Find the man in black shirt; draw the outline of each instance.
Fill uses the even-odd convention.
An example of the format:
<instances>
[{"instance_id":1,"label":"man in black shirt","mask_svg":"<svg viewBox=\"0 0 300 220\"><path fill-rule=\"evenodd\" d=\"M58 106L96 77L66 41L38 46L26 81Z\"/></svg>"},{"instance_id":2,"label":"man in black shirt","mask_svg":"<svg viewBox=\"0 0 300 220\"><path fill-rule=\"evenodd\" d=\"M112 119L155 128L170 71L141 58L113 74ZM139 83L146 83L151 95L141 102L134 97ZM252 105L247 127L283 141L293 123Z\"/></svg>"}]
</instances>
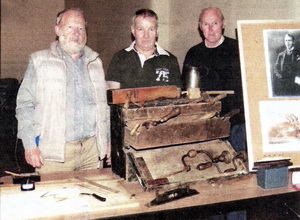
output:
<instances>
[{"instance_id":1,"label":"man in black shirt","mask_svg":"<svg viewBox=\"0 0 300 220\"><path fill-rule=\"evenodd\" d=\"M222 114L227 113L234 109L238 109L240 112L232 117L230 121L232 126L229 141L236 150L246 150L246 144L244 120L243 100L240 67L239 57L238 42L235 40L224 36L223 34L225 25L224 24L224 17L219 8L206 8L200 13L199 20L199 27L204 37L204 41L193 47L187 52L184 63L184 68L186 65L200 67L206 67L208 71L205 71L201 74L200 85L202 91L219 90L234 90L235 94L233 95L229 95L224 99L222 101ZM183 79L185 76L185 70L183 70Z\"/></svg>"},{"instance_id":2,"label":"man in black shirt","mask_svg":"<svg viewBox=\"0 0 300 220\"><path fill-rule=\"evenodd\" d=\"M160 47L156 41L158 36L158 18L156 13L149 9L140 9L135 14L131 28L132 35L134 36L135 40L129 47L118 52L114 55L110 63L106 78L111 89L112 88L131 88L144 87L157 86L174 85L181 88L181 75L179 65L176 57L169 52Z\"/></svg>"}]
</instances>

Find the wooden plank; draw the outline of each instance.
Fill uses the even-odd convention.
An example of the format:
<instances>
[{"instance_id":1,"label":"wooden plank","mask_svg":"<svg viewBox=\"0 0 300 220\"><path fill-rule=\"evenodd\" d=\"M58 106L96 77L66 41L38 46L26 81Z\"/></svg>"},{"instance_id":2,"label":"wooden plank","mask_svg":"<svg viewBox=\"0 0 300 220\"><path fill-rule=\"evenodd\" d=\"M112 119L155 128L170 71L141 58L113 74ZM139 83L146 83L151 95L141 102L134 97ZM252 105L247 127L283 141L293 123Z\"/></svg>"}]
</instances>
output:
<instances>
[{"instance_id":1,"label":"wooden plank","mask_svg":"<svg viewBox=\"0 0 300 220\"><path fill-rule=\"evenodd\" d=\"M159 124L156 126L150 126L149 129L142 126L131 136L131 129L125 126L125 138L124 138L126 145L129 145L135 149L146 149L164 146L183 144L201 141L204 141L228 137L230 134L230 125L229 118L220 118L204 119L204 120L194 117L186 116L188 117L184 117L173 119L163 124Z\"/></svg>"},{"instance_id":2,"label":"wooden plank","mask_svg":"<svg viewBox=\"0 0 300 220\"><path fill-rule=\"evenodd\" d=\"M188 212L190 207L207 208L207 205L219 205L222 203L230 202L230 204L239 203L243 200L248 199L254 199L277 195L277 196L294 195L299 195L299 191L293 188L291 182L287 187L283 187L270 190L266 190L257 186L257 181L256 174L252 173L236 178L222 179L208 182L204 181L189 185L201 193L198 195L157 206L149 207L144 206L155 198L155 191L144 191L137 182L129 183L124 180L115 181L120 184L120 189L117 185L113 185L108 179L114 180L116 177L112 173L111 169L96 170L80 172L68 172L56 174L47 174L41 175L43 182L38 183L34 192L20 192L20 185L9 185L12 181L10 176L1 177L1 181L6 183L0 186L1 196L0 211L0 219L22 219L26 218L36 219L42 217L39 212L45 212L44 219L101 219L115 217L121 218L125 216L158 212L178 210L186 208ZM111 203L102 203L91 197L82 197L92 203L84 212L78 213L74 212L72 216L68 215L65 211L57 215L55 211L47 215L48 210L52 210L52 206L45 207L45 210L38 210L36 201L34 201L33 194L42 188L52 189L54 183L57 185L61 184L61 188L70 186L64 181L72 178L77 182L79 181L73 178L79 174L83 177L96 181L104 178L105 183L101 182L119 190L127 196L119 198L118 194L110 193L104 191L98 194L107 198ZM54 205L58 205L62 208L67 209L65 205L67 200L59 202L55 202ZM72 199L69 204L78 207L78 201ZM24 196L21 200L15 200L16 194ZM41 199L40 196L47 191L43 190L36 196ZM294 203L299 206L299 199L293 199ZM9 196L10 203L6 202L2 199L9 199L5 196ZM27 207L31 207L26 213L22 211ZM33 212L32 207L36 207L37 211ZM159 166L162 170L165 166ZM290 178L293 172L289 172ZM85 190L82 192L89 192ZM101 193L107 193L106 195Z\"/></svg>"},{"instance_id":3,"label":"wooden plank","mask_svg":"<svg viewBox=\"0 0 300 220\"><path fill-rule=\"evenodd\" d=\"M146 87L138 88L126 89L122 89L108 90L107 93L108 103L111 104L122 104L131 102L134 103L143 103L147 101L154 100L162 98L180 98L181 94L181 89L175 86L160 86L156 87Z\"/></svg>"},{"instance_id":4,"label":"wooden plank","mask_svg":"<svg viewBox=\"0 0 300 220\"><path fill-rule=\"evenodd\" d=\"M35 190L24 192L20 191L20 185L15 185L12 187L1 187L1 198L0 209L1 211L0 218L8 220L11 219L59 219L90 219L90 215L96 211L100 217L102 212L110 210L113 214L114 210L129 209L140 206L138 200L130 199L131 195L122 185L119 181L102 181L97 183L109 186L118 190L117 194L103 190L99 191L99 187L93 188L79 186L75 183L59 182L57 180L55 184L51 183L36 184ZM91 196L84 195L83 197L80 193L95 193L107 199L105 202L101 202Z\"/></svg>"},{"instance_id":5,"label":"wooden plank","mask_svg":"<svg viewBox=\"0 0 300 220\"><path fill-rule=\"evenodd\" d=\"M150 120L155 119L160 119L171 111L176 107L176 108L180 108L180 116L193 115L198 115L199 117L208 115L208 114L213 116L218 114L221 110L221 102L217 102L214 104L204 103L206 102L198 103L178 103L174 100L173 102L168 102L163 106L153 103L153 105L148 106L150 105L145 106L142 108L137 107L137 106L126 109L124 108L122 109L124 120L127 121L143 119L145 120L150 119Z\"/></svg>"}]
</instances>

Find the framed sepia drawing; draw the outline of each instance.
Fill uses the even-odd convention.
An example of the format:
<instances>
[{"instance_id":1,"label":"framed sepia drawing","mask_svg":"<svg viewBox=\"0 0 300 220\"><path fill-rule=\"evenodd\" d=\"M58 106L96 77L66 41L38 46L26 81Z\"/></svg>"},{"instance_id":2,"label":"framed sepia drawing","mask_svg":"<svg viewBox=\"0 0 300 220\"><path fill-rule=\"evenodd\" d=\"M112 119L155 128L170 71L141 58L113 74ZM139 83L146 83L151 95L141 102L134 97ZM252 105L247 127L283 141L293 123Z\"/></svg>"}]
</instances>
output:
<instances>
[{"instance_id":1,"label":"framed sepia drawing","mask_svg":"<svg viewBox=\"0 0 300 220\"><path fill-rule=\"evenodd\" d=\"M253 171L254 163L266 160L289 159L293 163L293 167L300 167L300 21L290 20L241 20L237 22L241 65L246 124L247 138L247 144L249 163L249 170Z\"/></svg>"}]
</instances>

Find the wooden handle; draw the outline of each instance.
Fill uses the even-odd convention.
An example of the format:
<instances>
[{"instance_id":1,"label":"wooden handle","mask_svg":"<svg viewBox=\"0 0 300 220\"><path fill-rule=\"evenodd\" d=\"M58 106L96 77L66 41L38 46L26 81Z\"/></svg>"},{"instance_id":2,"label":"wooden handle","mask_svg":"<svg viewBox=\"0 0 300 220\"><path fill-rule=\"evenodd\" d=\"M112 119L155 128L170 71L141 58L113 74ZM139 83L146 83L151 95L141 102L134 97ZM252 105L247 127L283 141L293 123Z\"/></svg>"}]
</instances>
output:
<instances>
[{"instance_id":1,"label":"wooden handle","mask_svg":"<svg viewBox=\"0 0 300 220\"><path fill-rule=\"evenodd\" d=\"M159 122L162 123L167 121L172 118L177 116L181 113L181 109L178 107L174 108L168 113L168 114L161 118Z\"/></svg>"},{"instance_id":2,"label":"wooden handle","mask_svg":"<svg viewBox=\"0 0 300 220\"><path fill-rule=\"evenodd\" d=\"M212 99L210 101L211 104L213 104L217 102L218 101L219 101L227 96L227 94L225 93L221 93L223 94L220 94Z\"/></svg>"}]
</instances>

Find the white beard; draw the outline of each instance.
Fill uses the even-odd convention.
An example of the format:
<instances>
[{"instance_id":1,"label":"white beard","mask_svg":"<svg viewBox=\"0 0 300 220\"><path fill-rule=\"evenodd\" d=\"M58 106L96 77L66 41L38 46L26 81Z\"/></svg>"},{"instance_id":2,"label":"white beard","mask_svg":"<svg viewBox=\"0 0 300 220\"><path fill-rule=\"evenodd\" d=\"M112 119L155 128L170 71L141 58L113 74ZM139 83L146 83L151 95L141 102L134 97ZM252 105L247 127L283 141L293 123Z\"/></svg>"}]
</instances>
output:
<instances>
[{"instance_id":1,"label":"white beard","mask_svg":"<svg viewBox=\"0 0 300 220\"><path fill-rule=\"evenodd\" d=\"M59 39L62 49L68 54L71 55L79 53L84 47L86 43L86 41L85 39L82 43L68 42L67 42L64 36L61 36Z\"/></svg>"}]
</instances>

